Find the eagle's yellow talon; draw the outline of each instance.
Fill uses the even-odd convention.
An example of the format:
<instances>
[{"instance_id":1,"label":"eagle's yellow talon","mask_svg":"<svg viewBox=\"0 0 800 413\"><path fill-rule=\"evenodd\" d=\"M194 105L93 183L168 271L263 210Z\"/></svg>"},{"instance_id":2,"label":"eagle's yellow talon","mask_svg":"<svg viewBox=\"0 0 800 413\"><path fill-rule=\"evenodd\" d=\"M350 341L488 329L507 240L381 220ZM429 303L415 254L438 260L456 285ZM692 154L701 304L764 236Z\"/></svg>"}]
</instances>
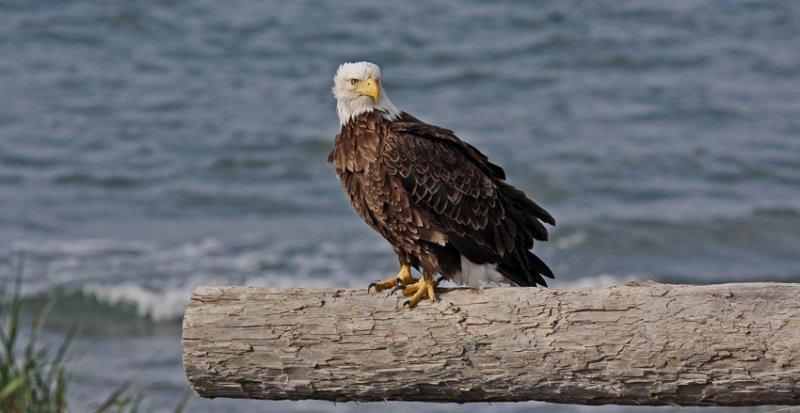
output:
<instances>
[{"instance_id":1,"label":"eagle's yellow talon","mask_svg":"<svg viewBox=\"0 0 800 413\"><path fill-rule=\"evenodd\" d=\"M402 265L400 270L396 276L383 281L375 281L368 286L368 293L373 286L377 293L390 288L408 285L418 281L412 276L410 266L406 265Z\"/></svg>"},{"instance_id":2,"label":"eagle's yellow talon","mask_svg":"<svg viewBox=\"0 0 800 413\"><path fill-rule=\"evenodd\" d=\"M437 301L435 293L435 289L438 285L438 281L432 279L432 277L424 276L413 284L407 286L403 291L403 296L412 296L410 299L404 302L403 306L407 305L411 308L415 307L420 301L426 297L430 299L433 303Z\"/></svg>"}]
</instances>

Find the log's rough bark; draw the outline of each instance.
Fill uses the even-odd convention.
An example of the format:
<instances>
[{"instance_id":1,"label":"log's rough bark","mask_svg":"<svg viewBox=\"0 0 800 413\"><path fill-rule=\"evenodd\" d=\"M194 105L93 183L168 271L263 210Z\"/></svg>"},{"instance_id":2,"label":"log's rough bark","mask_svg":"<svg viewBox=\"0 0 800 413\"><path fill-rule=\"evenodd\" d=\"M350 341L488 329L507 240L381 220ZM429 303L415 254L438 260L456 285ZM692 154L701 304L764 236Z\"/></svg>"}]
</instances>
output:
<instances>
[{"instance_id":1,"label":"log's rough bark","mask_svg":"<svg viewBox=\"0 0 800 413\"><path fill-rule=\"evenodd\" d=\"M635 282L617 287L560 291L534 288L453 289L439 291L440 303L423 302L411 311L402 307L403 298L345 289L271 289L247 287L198 287L190 300L183 323L183 358L189 382L201 396L266 399L319 399L335 401L373 401L396 400L442 402L513 401L537 400L557 403L647 405L800 405L800 284L752 283L694 286Z\"/></svg>"}]
</instances>

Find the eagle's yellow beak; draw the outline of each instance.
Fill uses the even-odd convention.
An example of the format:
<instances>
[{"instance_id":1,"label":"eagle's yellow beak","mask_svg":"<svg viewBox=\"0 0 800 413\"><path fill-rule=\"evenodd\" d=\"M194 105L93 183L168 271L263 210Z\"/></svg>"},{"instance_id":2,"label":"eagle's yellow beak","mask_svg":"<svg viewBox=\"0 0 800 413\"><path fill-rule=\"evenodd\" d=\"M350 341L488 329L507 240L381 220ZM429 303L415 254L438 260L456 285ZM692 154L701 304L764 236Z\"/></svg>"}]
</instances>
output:
<instances>
[{"instance_id":1,"label":"eagle's yellow beak","mask_svg":"<svg viewBox=\"0 0 800 413\"><path fill-rule=\"evenodd\" d=\"M376 103L379 99L379 94L380 94L378 82L374 79L372 77L368 77L366 81L361 83L359 87L355 90L362 95L369 96L373 98Z\"/></svg>"}]
</instances>

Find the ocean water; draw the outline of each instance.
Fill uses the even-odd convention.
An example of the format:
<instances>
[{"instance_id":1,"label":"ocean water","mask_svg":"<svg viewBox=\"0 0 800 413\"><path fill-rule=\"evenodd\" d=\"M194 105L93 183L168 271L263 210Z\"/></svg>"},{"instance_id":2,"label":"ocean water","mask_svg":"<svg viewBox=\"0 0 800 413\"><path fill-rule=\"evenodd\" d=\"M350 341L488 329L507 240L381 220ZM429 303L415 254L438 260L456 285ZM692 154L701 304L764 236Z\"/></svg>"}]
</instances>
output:
<instances>
[{"instance_id":1,"label":"ocean water","mask_svg":"<svg viewBox=\"0 0 800 413\"><path fill-rule=\"evenodd\" d=\"M45 338L54 342L76 321L83 320L82 332L74 347L74 369L81 379L72 396L77 411L99 400L127 378L143 385L159 381L145 404L148 411L169 412L187 388L180 357L180 316L193 287L204 284L364 287L372 280L394 274L397 262L388 245L356 216L325 159L339 127L329 88L338 63L366 59L381 64L386 91L400 108L428 122L450 128L506 168L510 180L546 208L559 220L549 242L536 244L536 252L557 272L552 288L615 285L637 278L676 283L760 281L800 282L800 3L793 1L687 1L401 2L374 4L358 1L104 1L0 0L0 289L11 285L17 257L25 255L25 298L33 304L57 296L59 304ZM465 405L204 400L194 396L188 405L191 412L401 412L410 408L435 412L522 411L553 412L678 411L674 408L579 407L536 403ZM702 412L747 412L759 409L721 408Z\"/></svg>"}]
</instances>

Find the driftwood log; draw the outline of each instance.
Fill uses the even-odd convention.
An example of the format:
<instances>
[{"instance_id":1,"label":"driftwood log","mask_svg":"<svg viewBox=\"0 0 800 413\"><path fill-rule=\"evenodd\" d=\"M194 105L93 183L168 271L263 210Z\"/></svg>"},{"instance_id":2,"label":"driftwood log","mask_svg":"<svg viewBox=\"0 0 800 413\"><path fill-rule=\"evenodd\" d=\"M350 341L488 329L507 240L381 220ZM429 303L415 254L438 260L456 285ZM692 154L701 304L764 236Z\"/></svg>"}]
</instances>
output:
<instances>
[{"instance_id":1,"label":"driftwood log","mask_svg":"<svg viewBox=\"0 0 800 413\"><path fill-rule=\"evenodd\" d=\"M538 401L583 404L718 406L767 405L800 405L800 284L750 283L695 286L632 282L624 286L594 289L559 290L532 288L455 289L439 291L440 303L423 302L412 310L402 307L403 298L357 290L329 289L271 289L247 287L198 287L186 310L183 327L183 354L186 373L193 388L203 397L348 401L404 400L437 402Z\"/></svg>"}]
</instances>

